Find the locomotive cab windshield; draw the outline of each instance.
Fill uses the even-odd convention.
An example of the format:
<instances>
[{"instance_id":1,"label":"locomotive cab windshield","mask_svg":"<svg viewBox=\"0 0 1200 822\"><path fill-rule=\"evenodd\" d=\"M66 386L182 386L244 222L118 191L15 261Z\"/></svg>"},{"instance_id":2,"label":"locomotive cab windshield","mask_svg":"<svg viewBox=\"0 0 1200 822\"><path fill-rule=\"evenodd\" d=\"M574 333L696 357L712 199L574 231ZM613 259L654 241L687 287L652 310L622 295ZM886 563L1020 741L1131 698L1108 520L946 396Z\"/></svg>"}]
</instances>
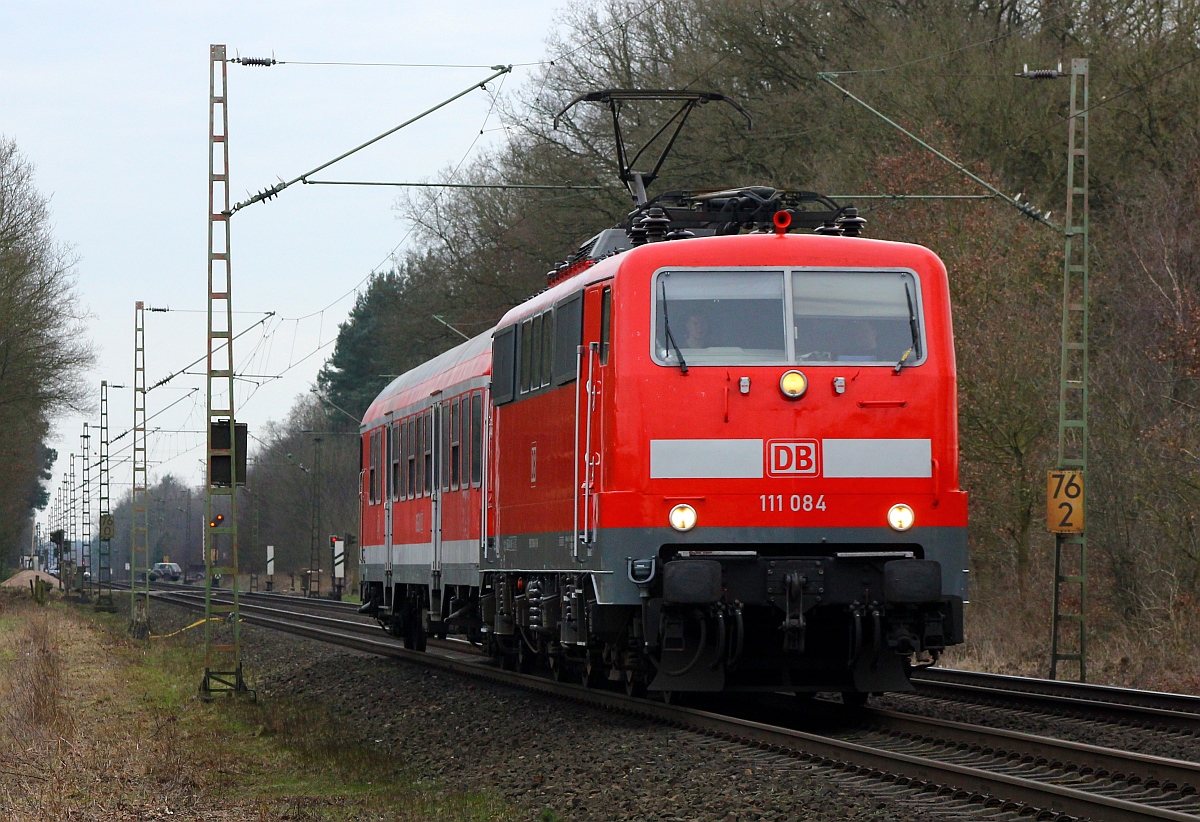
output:
<instances>
[{"instance_id":1,"label":"locomotive cab windshield","mask_svg":"<svg viewBox=\"0 0 1200 822\"><path fill-rule=\"evenodd\" d=\"M662 365L679 366L681 356L688 365L775 365L794 364L831 365L848 363L893 366L903 358L905 366L919 365L923 358L919 284L911 271L812 270L772 271L750 270L670 270L658 272L653 292L656 298L654 360Z\"/></svg>"}]
</instances>

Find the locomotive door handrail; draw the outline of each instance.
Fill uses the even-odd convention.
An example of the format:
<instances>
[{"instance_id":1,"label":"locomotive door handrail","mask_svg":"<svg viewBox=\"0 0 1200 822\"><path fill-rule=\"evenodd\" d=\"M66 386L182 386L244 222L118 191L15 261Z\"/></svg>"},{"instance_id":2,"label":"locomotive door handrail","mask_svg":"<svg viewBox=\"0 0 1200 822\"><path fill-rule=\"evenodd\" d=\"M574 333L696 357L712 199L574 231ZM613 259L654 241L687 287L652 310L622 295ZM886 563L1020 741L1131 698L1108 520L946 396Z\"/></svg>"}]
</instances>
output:
<instances>
[{"instance_id":1,"label":"locomotive door handrail","mask_svg":"<svg viewBox=\"0 0 1200 822\"><path fill-rule=\"evenodd\" d=\"M587 398L583 495L583 543L590 546L594 541L594 519L592 505L596 470L598 466L599 455L593 453L592 446L593 419L597 405L598 390L595 378L595 361L599 354L600 345L599 341L590 341L587 346L588 368L588 377L586 385Z\"/></svg>"},{"instance_id":2,"label":"locomotive door handrail","mask_svg":"<svg viewBox=\"0 0 1200 822\"><path fill-rule=\"evenodd\" d=\"M488 445L491 441L491 410L489 392L485 391L479 392L481 407L480 424L481 424L479 458L481 460L480 475L480 540L479 545L481 562L487 561L489 492L490 486L489 477L490 463Z\"/></svg>"},{"instance_id":3,"label":"locomotive door handrail","mask_svg":"<svg viewBox=\"0 0 1200 822\"><path fill-rule=\"evenodd\" d=\"M579 447L580 433L580 391L582 384L582 365L584 353L588 350L586 345L578 345L577 349L575 387L575 417L573 434L573 497L572 544L573 558L577 561L581 560L580 553L581 535L580 528L580 511L579 501L581 490L579 465L580 451Z\"/></svg>"}]
</instances>

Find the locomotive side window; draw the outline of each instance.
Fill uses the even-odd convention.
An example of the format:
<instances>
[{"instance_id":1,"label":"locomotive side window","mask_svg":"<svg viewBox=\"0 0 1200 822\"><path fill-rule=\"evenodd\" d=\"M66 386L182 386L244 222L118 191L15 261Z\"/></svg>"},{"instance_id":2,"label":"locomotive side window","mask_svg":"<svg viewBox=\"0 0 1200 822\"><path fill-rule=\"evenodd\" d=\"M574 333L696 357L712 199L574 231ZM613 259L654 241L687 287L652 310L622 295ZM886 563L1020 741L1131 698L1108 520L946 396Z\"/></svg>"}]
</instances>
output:
<instances>
[{"instance_id":1,"label":"locomotive side window","mask_svg":"<svg viewBox=\"0 0 1200 822\"><path fill-rule=\"evenodd\" d=\"M470 475L472 486L479 487L482 479L482 440L483 418L482 413L483 407L482 396L478 391L471 395L471 423L470 456L471 464ZM464 479L467 472L464 471Z\"/></svg>"},{"instance_id":2,"label":"locomotive side window","mask_svg":"<svg viewBox=\"0 0 1200 822\"><path fill-rule=\"evenodd\" d=\"M514 394L516 326L510 326L496 333L493 340L493 359L491 383L491 394L493 403L498 405L513 401Z\"/></svg>"},{"instance_id":3,"label":"locomotive side window","mask_svg":"<svg viewBox=\"0 0 1200 822\"><path fill-rule=\"evenodd\" d=\"M793 337L797 362L845 362L894 365L909 352L906 363L915 364L922 356L918 318L917 287L914 276L907 272L857 272L797 271L792 274Z\"/></svg>"},{"instance_id":4,"label":"locomotive side window","mask_svg":"<svg viewBox=\"0 0 1200 822\"><path fill-rule=\"evenodd\" d=\"M542 330L540 375L540 386L545 387L551 385L552 379L553 353L554 338L553 331L553 314L549 311L545 311L542 316L543 325Z\"/></svg>"},{"instance_id":5,"label":"locomotive side window","mask_svg":"<svg viewBox=\"0 0 1200 822\"><path fill-rule=\"evenodd\" d=\"M579 291L559 303L555 310L555 326L553 360L553 384L557 386L573 381L576 376L578 355L577 350L582 340L582 320L583 292Z\"/></svg>"},{"instance_id":6,"label":"locomotive side window","mask_svg":"<svg viewBox=\"0 0 1200 822\"><path fill-rule=\"evenodd\" d=\"M601 312L600 347L600 365L607 365L609 358L609 354L611 339L611 327L612 299L611 288L607 287L602 291Z\"/></svg>"},{"instance_id":7,"label":"locomotive side window","mask_svg":"<svg viewBox=\"0 0 1200 822\"><path fill-rule=\"evenodd\" d=\"M521 394L528 393L530 389L530 385L532 350L533 321L529 319L522 322L520 326L520 365L519 369L520 375L519 381Z\"/></svg>"},{"instance_id":8,"label":"locomotive side window","mask_svg":"<svg viewBox=\"0 0 1200 822\"><path fill-rule=\"evenodd\" d=\"M530 390L538 390L542 385L541 373L543 360L542 353L543 327L544 314L538 314L533 319L533 330L530 360Z\"/></svg>"},{"instance_id":9,"label":"locomotive side window","mask_svg":"<svg viewBox=\"0 0 1200 822\"><path fill-rule=\"evenodd\" d=\"M782 272L728 271L667 271L655 279L657 314L655 342L656 359L667 364L679 364L681 358L689 365L724 365L787 362L785 323L784 278Z\"/></svg>"}]
</instances>

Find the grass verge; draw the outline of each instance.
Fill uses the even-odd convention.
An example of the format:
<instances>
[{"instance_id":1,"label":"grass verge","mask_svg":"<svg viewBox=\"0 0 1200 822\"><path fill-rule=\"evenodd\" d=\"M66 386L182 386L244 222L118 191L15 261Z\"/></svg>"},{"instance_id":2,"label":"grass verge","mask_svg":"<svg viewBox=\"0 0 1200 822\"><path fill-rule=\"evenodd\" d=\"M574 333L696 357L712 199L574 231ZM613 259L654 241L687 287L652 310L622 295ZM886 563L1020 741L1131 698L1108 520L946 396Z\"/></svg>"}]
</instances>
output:
<instances>
[{"instance_id":1,"label":"grass verge","mask_svg":"<svg viewBox=\"0 0 1200 822\"><path fill-rule=\"evenodd\" d=\"M0 646L15 650L0 660L0 813L6 819L66 819L345 820L483 820L524 818L528 816L493 796L460 792L410 771L396 752L365 747L350 736L348 728L315 703L293 700L265 700L257 703L225 699L206 704L195 697L204 654L193 635L138 644L126 638L124 616L96 614L87 608L58 601L37 609L26 595L0 595Z\"/></svg>"}]
</instances>

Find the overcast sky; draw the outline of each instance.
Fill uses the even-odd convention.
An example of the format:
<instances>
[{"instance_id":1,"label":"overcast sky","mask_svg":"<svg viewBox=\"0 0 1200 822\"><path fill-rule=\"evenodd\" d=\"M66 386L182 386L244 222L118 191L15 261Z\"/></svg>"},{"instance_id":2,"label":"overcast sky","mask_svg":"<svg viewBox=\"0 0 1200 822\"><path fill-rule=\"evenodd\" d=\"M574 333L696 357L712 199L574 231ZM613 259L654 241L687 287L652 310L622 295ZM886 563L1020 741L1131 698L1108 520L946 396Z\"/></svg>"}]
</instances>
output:
<instances>
[{"instance_id":1,"label":"overcast sky","mask_svg":"<svg viewBox=\"0 0 1200 822\"><path fill-rule=\"evenodd\" d=\"M226 43L230 54L280 60L460 64L528 63L541 59L562 0L464 1L450 5L424 2L40 2L10 0L0 5L0 134L13 139L36 168L36 186L50 196L55 235L78 255L79 294L91 315L86 327L100 357L88 382L132 385L134 301L172 311L146 314L146 364L149 384L204 355L209 44ZM397 190L298 186L238 214L232 224L235 327L244 329L272 310L276 317L237 340L235 354L241 373L283 377L241 386L237 414L255 433L270 419L281 420L297 396L309 390L353 301L353 290L404 241L408 227L393 210ZM312 168L490 75L486 68L333 67L290 64L264 68L229 65L230 189L235 199ZM422 180L460 162L484 128L473 152L503 137L485 92L476 92L331 169L326 179ZM149 415L180 401L150 422L150 481L169 473L199 483L204 462L204 378L186 375L148 394ZM60 453L51 492L56 494L86 417L58 419L52 443ZM131 390L110 392L110 426L114 437L132 425ZM113 497L128 491L130 477L126 437L114 444ZM528 80L532 67L518 68L505 80L504 92Z\"/></svg>"}]
</instances>

